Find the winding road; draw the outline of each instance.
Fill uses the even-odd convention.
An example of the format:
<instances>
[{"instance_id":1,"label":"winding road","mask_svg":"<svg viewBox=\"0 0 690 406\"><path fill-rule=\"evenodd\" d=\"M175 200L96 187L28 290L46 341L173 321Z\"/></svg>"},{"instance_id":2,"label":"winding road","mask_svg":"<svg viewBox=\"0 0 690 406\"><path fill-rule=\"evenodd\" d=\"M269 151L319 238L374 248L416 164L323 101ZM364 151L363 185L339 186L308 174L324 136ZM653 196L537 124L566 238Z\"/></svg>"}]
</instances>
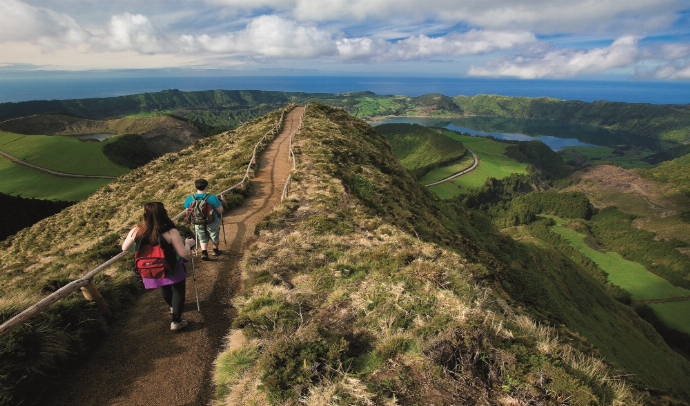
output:
<instances>
[{"instance_id":1,"label":"winding road","mask_svg":"<svg viewBox=\"0 0 690 406\"><path fill-rule=\"evenodd\" d=\"M43 167L28 163L20 159L1 151L0 150L0 155L8 159L13 162L48 174L62 177L77 178L87 178L110 179L116 179L115 176L88 175L73 174L55 171Z\"/></svg>"},{"instance_id":2,"label":"winding road","mask_svg":"<svg viewBox=\"0 0 690 406\"><path fill-rule=\"evenodd\" d=\"M459 172L453 174L441 180L430 183L423 185L426 187L437 185L456 178L472 171L477 167L479 163L479 159L475 153L469 149L468 150L473 156L474 160L473 164L469 167Z\"/></svg>"},{"instance_id":3,"label":"winding road","mask_svg":"<svg viewBox=\"0 0 690 406\"><path fill-rule=\"evenodd\" d=\"M52 384L42 390L41 406L101 406L105 405L148 406L206 406L214 399L213 362L226 343L225 338L236 312L231 300L241 288L240 261L244 251L253 241L255 226L280 202L281 192L292 167L288 157L290 135L297 131L304 108L299 106L287 114L282 131L260 156L256 175L252 180L252 192L241 207L231 211L223 217L226 245L221 237L221 255L209 261L194 260L201 312L197 311L190 263L184 318L189 321L189 327L178 333L171 333L169 309L158 290L146 291L131 308L131 313L122 317L110 328L108 338L83 364L51 378Z\"/></svg>"}]
</instances>

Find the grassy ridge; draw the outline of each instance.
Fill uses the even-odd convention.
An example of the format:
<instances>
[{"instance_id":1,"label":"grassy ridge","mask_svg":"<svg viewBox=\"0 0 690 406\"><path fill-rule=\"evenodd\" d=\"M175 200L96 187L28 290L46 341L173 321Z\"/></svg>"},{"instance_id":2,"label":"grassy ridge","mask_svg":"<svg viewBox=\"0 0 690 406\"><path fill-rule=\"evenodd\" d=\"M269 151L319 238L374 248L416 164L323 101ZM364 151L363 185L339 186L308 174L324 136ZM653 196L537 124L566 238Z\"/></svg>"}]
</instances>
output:
<instances>
[{"instance_id":1,"label":"grassy ridge","mask_svg":"<svg viewBox=\"0 0 690 406\"><path fill-rule=\"evenodd\" d=\"M0 104L0 119L56 112L62 112L89 118L98 118L169 111L186 118L225 129L233 128L243 122L264 114L289 102L316 102L343 108L350 113L359 117L404 116L452 117L471 116L499 117L523 120L523 124L512 122L511 127L521 126L528 135L534 120L544 122L563 122L596 127L580 131L578 136L590 136L601 141L602 137L610 139L609 146L624 142L631 137L641 138L634 143L642 143L657 151L679 144L690 144L690 107L686 105L659 105L607 102L588 103L547 98L534 98L481 95L471 97L434 94L415 97L377 95L371 92L358 92L338 94L236 90L216 90L189 92L168 90L160 92L107 98L71 100L36 101Z\"/></svg>"},{"instance_id":2,"label":"grassy ridge","mask_svg":"<svg viewBox=\"0 0 690 406\"><path fill-rule=\"evenodd\" d=\"M418 186L385 146L385 141L361 121L353 119L341 111L311 104L296 143L299 152L291 195L257 229L258 239L245 255L242 267L245 290L236 300L239 312L228 340L233 344L218 357L215 379L219 404L280 404L339 405L459 403L516 404L568 402L573 405L662 403L667 393L690 400L689 363L667 348L657 334L628 308L610 298L599 283L558 252L510 240L496 231L487 217L439 202ZM629 385L638 379L642 386L664 389L644 398ZM629 378L624 388L610 378L623 373Z\"/></svg>"},{"instance_id":3,"label":"grassy ridge","mask_svg":"<svg viewBox=\"0 0 690 406\"><path fill-rule=\"evenodd\" d=\"M386 137L391 144L394 153L404 167L408 169L417 180L434 169L462 159L468 151L461 142L442 135L441 131L417 125L399 124L385 124L376 127L377 131Z\"/></svg>"},{"instance_id":4,"label":"grassy ridge","mask_svg":"<svg viewBox=\"0 0 690 406\"><path fill-rule=\"evenodd\" d=\"M205 177L216 191L228 188L243 178L256 143L278 122L280 111L275 112L246 124L236 131L205 138L180 152L168 154L119 178L84 200L22 231L0 243L0 321L5 321L41 298L84 274L120 252L120 244L129 229L140 221L143 203L150 201L162 201L172 216L182 211L183 198L194 190L193 179ZM91 303L85 300L81 294L75 293L0 340L0 404L16 404L19 399L30 399L32 394L40 394L40 379L64 362L87 353L107 329L106 322ZM101 272L94 281L115 314L125 312L133 297L142 291L140 279L133 275L130 261L124 260ZM226 202L241 201L248 191L246 187L226 195ZM181 223L178 228L183 232L188 227Z\"/></svg>"},{"instance_id":5,"label":"grassy ridge","mask_svg":"<svg viewBox=\"0 0 690 406\"><path fill-rule=\"evenodd\" d=\"M670 161L664 162L652 169L639 171L639 173L644 176L673 186L673 188L689 197L690 197L690 154L688 154Z\"/></svg>"},{"instance_id":6,"label":"grassy ridge","mask_svg":"<svg viewBox=\"0 0 690 406\"><path fill-rule=\"evenodd\" d=\"M459 96L454 98L455 103L463 109L465 114L555 121L591 125L624 132L653 139L667 140L671 143L690 144L690 105L657 105L599 101L591 103L544 98L511 97L494 95L478 95L473 97Z\"/></svg>"}]
</instances>

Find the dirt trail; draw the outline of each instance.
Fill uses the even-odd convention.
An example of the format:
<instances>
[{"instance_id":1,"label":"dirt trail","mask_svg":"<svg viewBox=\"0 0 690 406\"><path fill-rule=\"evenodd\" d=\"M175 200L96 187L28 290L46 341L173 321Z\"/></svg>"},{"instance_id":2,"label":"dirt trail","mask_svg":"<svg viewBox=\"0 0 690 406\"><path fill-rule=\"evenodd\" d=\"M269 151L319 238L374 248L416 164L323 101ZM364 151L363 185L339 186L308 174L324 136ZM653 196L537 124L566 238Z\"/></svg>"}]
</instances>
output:
<instances>
[{"instance_id":1,"label":"dirt trail","mask_svg":"<svg viewBox=\"0 0 690 406\"><path fill-rule=\"evenodd\" d=\"M261 155L251 194L242 207L229 211L224 217L227 246L221 233L221 255L205 262L195 257L196 273L201 312L197 311L190 263L187 268L191 277L187 279L185 312L183 317L189 321L189 328L179 333L171 333L169 309L158 290L145 292L132 308L132 314L118 321L110 329L109 337L89 358L82 366L54 378L51 387L45 388L40 404L48 406L67 405L95 406L108 405L146 406L165 405L208 405L213 397L212 372L214 358L222 348L224 338L235 315L231 300L240 287L239 262L245 249L253 240L255 227L280 201L281 192L292 166L288 157L289 137L298 127L303 108L295 108L286 116L284 129Z\"/></svg>"}]
</instances>

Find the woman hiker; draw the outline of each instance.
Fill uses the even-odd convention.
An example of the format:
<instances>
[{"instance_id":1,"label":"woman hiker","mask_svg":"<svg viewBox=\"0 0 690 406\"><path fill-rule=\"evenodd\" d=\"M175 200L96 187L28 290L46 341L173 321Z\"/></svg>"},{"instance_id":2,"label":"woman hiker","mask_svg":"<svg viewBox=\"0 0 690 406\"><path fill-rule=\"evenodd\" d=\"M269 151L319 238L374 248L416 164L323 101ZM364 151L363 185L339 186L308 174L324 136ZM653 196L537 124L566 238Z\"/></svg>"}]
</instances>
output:
<instances>
[{"instance_id":1,"label":"woman hiker","mask_svg":"<svg viewBox=\"0 0 690 406\"><path fill-rule=\"evenodd\" d=\"M179 232L176 228L174 223L169 217L163 204L159 202L152 202L144 204L144 223L133 228L127 236L122 245L123 251L130 250L140 250L143 246L148 245L155 247L159 244L164 251L165 261L169 267L164 276L155 278L142 277L145 289L152 289L161 288L163 298L170 307L172 314L171 331L177 331L187 327L188 322L182 319L182 314L184 310L185 296L185 281L187 277L184 265L185 259L189 256L191 249L195 244L195 240L189 237L184 243Z\"/></svg>"}]
</instances>

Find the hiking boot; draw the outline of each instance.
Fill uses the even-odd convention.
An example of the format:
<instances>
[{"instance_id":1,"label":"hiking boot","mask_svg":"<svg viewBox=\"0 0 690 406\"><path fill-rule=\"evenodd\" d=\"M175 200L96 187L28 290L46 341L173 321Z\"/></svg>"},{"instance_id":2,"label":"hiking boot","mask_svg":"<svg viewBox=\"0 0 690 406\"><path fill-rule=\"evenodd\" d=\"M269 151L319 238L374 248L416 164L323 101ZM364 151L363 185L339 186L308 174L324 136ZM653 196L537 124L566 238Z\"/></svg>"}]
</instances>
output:
<instances>
[{"instance_id":1,"label":"hiking boot","mask_svg":"<svg viewBox=\"0 0 690 406\"><path fill-rule=\"evenodd\" d=\"M182 320L179 322L171 322L171 324L170 329L173 331L178 331L187 327L188 326L188 322L186 320Z\"/></svg>"},{"instance_id":2,"label":"hiking boot","mask_svg":"<svg viewBox=\"0 0 690 406\"><path fill-rule=\"evenodd\" d=\"M218 248L214 248L213 250L213 254L212 255L216 256L220 255L220 250Z\"/></svg>"},{"instance_id":3,"label":"hiking boot","mask_svg":"<svg viewBox=\"0 0 690 406\"><path fill-rule=\"evenodd\" d=\"M206 261L210 260L209 255L208 257L208 253L205 249L203 252L202 250L202 255L201 259Z\"/></svg>"}]
</instances>

